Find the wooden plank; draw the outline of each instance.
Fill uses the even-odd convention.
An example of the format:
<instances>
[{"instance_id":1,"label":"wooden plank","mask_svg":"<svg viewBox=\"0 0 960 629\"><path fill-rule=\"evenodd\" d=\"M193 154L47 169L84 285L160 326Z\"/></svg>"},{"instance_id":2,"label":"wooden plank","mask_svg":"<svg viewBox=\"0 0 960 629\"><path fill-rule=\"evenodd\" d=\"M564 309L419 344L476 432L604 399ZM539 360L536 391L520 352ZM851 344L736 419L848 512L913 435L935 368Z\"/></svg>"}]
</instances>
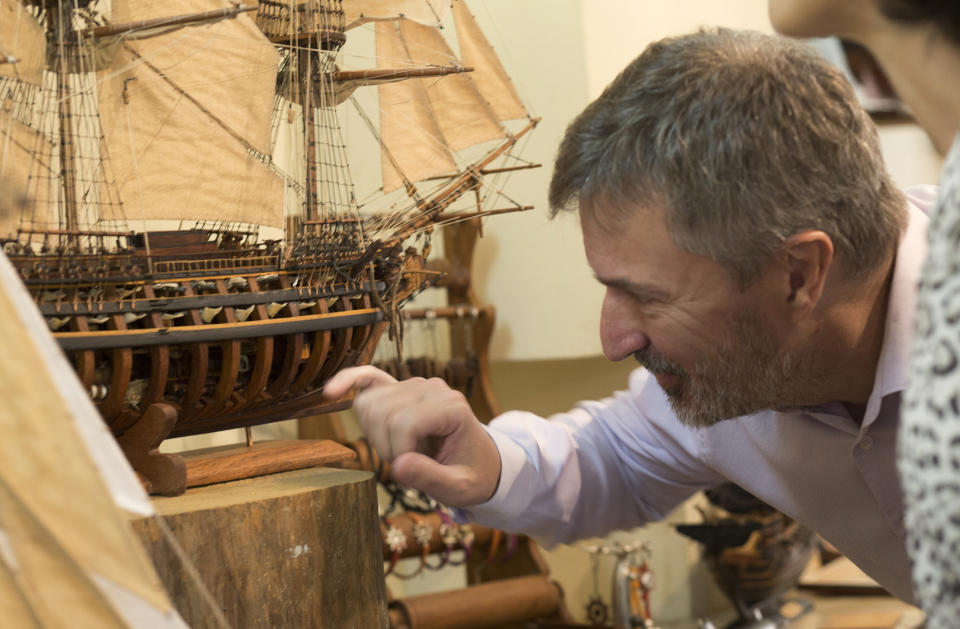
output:
<instances>
[{"instance_id":1,"label":"wooden plank","mask_svg":"<svg viewBox=\"0 0 960 629\"><path fill-rule=\"evenodd\" d=\"M174 344L242 339L331 329L346 326L368 325L382 320L382 314L377 308L362 310L353 310L322 315L307 315L269 320L183 326L158 330L153 329L117 330L106 332L74 332L54 333L54 336L65 350L94 349L120 347L143 347L160 344Z\"/></svg>"},{"instance_id":2,"label":"wooden plank","mask_svg":"<svg viewBox=\"0 0 960 629\"><path fill-rule=\"evenodd\" d=\"M327 465L356 458L356 452L330 440L279 440L259 442L251 446L231 446L211 448L180 453L186 464L186 487L194 487L322 465Z\"/></svg>"},{"instance_id":3,"label":"wooden plank","mask_svg":"<svg viewBox=\"0 0 960 629\"><path fill-rule=\"evenodd\" d=\"M881 612L864 612L834 613L827 616L823 621L819 629L895 629L903 615L901 611L883 611Z\"/></svg>"},{"instance_id":4,"label":"wooden plank","mask_svg":"<svg viewBox=\"0 0 960 629\"><path fill-rule=\"evenodd\" d=\"M375 484L369 472L315 468L187 490L182 496L154 499L154 504L233 627L248 629L296 628L300 629L387 628L388 623ZM154 519L150 518L133 522L178 610L192 629L206 629L215 627Z\"/></svg>"}]
</instances>

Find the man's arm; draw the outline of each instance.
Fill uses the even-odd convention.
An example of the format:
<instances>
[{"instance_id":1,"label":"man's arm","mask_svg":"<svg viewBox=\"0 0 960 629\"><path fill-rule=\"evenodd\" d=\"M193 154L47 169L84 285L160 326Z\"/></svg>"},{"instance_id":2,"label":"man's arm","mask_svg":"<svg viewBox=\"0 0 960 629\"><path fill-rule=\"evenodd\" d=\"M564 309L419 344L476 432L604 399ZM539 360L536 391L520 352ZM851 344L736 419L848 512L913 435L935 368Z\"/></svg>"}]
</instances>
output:
<instances>
[{"instance_id":1,"label":"man's arm","mask_svg":"<svg viewBox=\"0 0 960 629\"><path fill-rule=\"evenodd\" d=\"M634 527L663 517L676 505L698 490L724 480L701 459L698 434L678 424L661 389L640 369L631 380L631 390L598 402L584 402L574 409L547 419L516 410L497 417L486 430L474 417L462 395L449 389L442 381L416 379L400 382L370 366L341 371L325 388L330 397L343 395L353 386L359 391L355 406L361 425L382 456L392 461L396 481L423 490L451 506L466 507L471 517L486 525L529 534L548 545L606 533L613 529Z\"/></svg>"}]
</instances>

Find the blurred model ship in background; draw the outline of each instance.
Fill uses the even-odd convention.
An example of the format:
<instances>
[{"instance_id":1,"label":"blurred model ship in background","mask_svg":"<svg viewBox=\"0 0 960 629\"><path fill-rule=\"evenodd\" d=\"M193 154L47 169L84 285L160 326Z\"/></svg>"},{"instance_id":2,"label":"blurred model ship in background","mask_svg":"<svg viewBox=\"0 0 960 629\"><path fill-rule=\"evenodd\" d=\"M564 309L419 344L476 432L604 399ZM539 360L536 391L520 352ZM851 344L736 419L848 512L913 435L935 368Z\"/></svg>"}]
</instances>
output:
<instances>
[{"instance_id":1,"label":"blurred model ship in background","mask_svg":"<svg viewBox=\"0 0 960 629\"><path fill-rule=\"evenodd\" d=\"M20 213L0 225L3 246L112 432L122 440L147 418L158 425L146 448L165 438L258 424L337 408L321 399L321 385L339 369L369 360L383 328L398 318L398 308L435 277L424 270L433 226L485 215L491 175L528 167L509 154L519 138L537 124L527 114L495 54L463 2L312 0L293 2L266 0L248 5L220 0L0 0L0 181L22 201ZM358 193L350 157L355 150L342 134L340 120L353 115L381 152L382 174L368 196ZM353 53L368 69L340 69L353 32L372 39L376 53ZM378 85L378 124L363 112L358 86ZM440 33L444 20L453 21L461 55L458 60ZM511 131L502 121L520 120Z\"/></svg>"},{"instance_id":2,"label":"blurred model ship in background","mask_svg":"<svg viewBox=\"0 0 960 629\"><path fill-rule=\"evenodd\" d=\"M733 484L725 484L705 492L711 506L703 512L704 523L675 525L678 532L702 544L702 554L716 582L736 608L739 618L728 625L728 629L769 629L788 626L788 621L809 610L809 604L800 600L782 601L784 593L795 587L818 544L816 535L810 530Z\"/></svg>"}]
</instances>

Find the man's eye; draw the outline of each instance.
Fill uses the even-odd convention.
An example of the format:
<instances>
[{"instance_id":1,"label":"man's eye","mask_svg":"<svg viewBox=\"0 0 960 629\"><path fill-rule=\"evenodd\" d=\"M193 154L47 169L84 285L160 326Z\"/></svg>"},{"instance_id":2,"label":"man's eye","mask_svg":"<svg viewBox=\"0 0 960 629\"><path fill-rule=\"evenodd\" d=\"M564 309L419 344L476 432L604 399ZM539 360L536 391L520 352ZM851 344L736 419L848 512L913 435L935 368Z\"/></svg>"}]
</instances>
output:
<instances>
[{"instance_id":1,"label":"man's eye","mask_svg":"<svg viewBox=\"0 0 960 629\"><path fill-rule=\"evenodd\" d=\"M627 293L633 302L637 304L646 306L653 305L661 301L655 297L648 295L640 295L631 293Z\"/></svg>"}]
</instances>

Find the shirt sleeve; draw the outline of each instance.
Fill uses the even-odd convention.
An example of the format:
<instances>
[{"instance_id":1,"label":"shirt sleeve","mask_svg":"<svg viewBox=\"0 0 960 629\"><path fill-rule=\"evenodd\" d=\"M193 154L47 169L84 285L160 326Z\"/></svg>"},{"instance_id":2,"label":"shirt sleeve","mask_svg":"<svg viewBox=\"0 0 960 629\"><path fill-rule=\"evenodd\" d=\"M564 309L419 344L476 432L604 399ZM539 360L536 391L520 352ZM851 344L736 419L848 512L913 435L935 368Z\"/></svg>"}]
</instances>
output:
<instances>
[{"instance_id":1,"label":"shirt sleeve","mask_svg":"<svg viewBox=\"0 0 960 629\"><path fill-rule=\"evenodd\" d=\"M724 479L704 461L701 432L683 427L671 411L664 393L644 369L632 373L630 390L601 401L581 402L573 410L544 419L528 412L510 411L492 421L487 429L500 451L502 468L499 486L491 500L466 510L467 516L476 522L504 530L528 534L545 546L601 535L613 530L634 527L665 517L670 510L697 491L721 483Z\"/></svg>"}]
</instances>

